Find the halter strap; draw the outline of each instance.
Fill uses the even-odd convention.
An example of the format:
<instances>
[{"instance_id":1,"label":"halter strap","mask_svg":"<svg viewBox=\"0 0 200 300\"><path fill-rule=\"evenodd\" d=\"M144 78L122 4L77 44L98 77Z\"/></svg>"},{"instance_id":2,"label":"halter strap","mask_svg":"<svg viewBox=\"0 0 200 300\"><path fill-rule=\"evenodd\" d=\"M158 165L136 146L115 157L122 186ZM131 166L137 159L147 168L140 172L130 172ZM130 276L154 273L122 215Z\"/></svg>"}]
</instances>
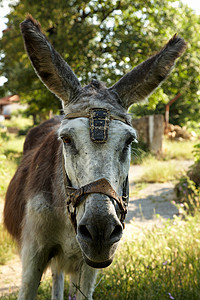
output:
<instances>
[{"instance_id":1,"label":"halter strap","mask_svg":"<svg viewBox=\"0 0 200 300\"><path fill-rule=\"evenodd\" d=\"M109 124L111 120L117 120L122 122L130 126L132 125L125 119L125 118L114 115L107 109L103 108L92 108L87 112L80 112L70 113L65 116L64 119L73 119L82 117L89 118L89 122L90 136L92 141L96 143L104 143L107 141L108 137Z\"/></svg>"},{"instance_id":2,"label":"halter strap","mask_svg":"<svg viewBox=\"0 0 200 300\"><path fill-rule=\"evenodd\" d=\"M104 178L98 180L90 183L77 189L72 187L69 179L66 173L64 163L64 158L62 158L63 173L64 181L65 192L67 197L67 207L70 218L71 221L75 229L75 232L77 232L76 209L77 206L79 206L83 198L83 196L86 196L93 193L97 193L107 195L110 199L114 199L117 203L119 207L121 216L120 220L124 228L124 222L127 212L127 208L129 196L128 187L128 175L123 185L123 194L122 196L118 196L118 195L107 180ZM72 204L74 211L70 211L70 204Z\"/></svg>"},{"instance_id":3,"label":"halter strap","mask_svg":"<svg viewBox=\"0 0 200 300\"><path fill-rule=\"evenodd\" d=\"M64 119L71 119L83 117L88 118L92 117L91 116L93 111L96 110L101 110L98 108L92 108L94 109L90 109L89 112L79 112L69 113L65 115ZM121 117L118 116L113 114L109 114L110 120L118 120L130 126L131 125L125 118ZM106 109L105 109L104 110L108 112L110 111Z\"/></svg>"}]
</instances>

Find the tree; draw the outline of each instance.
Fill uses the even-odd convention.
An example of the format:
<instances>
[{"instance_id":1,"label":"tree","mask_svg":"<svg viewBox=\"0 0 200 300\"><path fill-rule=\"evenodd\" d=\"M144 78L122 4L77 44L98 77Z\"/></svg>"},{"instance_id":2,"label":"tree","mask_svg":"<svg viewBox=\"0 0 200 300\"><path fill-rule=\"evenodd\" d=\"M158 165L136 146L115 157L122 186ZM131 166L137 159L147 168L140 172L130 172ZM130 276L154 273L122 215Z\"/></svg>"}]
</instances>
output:
<instances>
[{"instance_id":1,"label":"tree","mask_svg":"<svg viewBox=\"0 0 200 300\"><path fill-rule=\"evenodd\" d=\"M185 5L174 0L149 0L145 1L137 0L133 2L129 0L87 0L83 1L77 0L59 0L59 6L57 0L43 1L20 0L13 8L12 12L8 16L8 30L3 36L1 43L2 54L0 67L3 75L8 78L5 89L13 93L18 93L23 101L29 104L29 110L33 113L46 113L50 110L57 112L59 101L49 92L43 86L35 74L25 53L21 36L19 30L19 23L24 19L26 12L31 10L32 15L41 22L42 27L49 39L56 49L70 65L81 81L83 85L94 78L104 81L110 86L123 75L156 51L177 31L188 43L188 49L186 53L178 62L169 80L150 97L147 103L131 110L139 115L153 112L163 112L165 103L175 96L179 91L184 95L173 106L171 115L177 123L177 116L182 123L190 117L197 120L200 103L199 98L199 76L200 56L198 36L200 24L200 17Z\"/></svg>"}]
</instances>

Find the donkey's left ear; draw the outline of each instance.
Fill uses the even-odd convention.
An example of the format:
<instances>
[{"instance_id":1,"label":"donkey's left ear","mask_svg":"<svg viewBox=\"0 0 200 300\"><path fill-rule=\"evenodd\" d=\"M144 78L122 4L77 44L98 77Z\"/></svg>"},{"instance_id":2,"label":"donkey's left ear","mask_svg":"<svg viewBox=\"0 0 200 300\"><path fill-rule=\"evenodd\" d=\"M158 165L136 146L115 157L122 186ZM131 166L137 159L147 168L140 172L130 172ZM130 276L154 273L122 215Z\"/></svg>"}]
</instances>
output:
<instances>
[{"instance_id":1,"label":"donkey's left ear","mask_svg":"<svg viewBox=\"0 0 200 300\"><path fill-rule=\"evenodd\" d=\"M161 51L155 55L151 57L136 67L119 80L116 84L108 89L117 93L121 99L123 108L128 109L130 105L136 102L143 100L157 88L166 78L170 73L174 65L176 59L185 51L186 47L186 42L175 34L169 41Z\"/></svg>"}]
</instances>

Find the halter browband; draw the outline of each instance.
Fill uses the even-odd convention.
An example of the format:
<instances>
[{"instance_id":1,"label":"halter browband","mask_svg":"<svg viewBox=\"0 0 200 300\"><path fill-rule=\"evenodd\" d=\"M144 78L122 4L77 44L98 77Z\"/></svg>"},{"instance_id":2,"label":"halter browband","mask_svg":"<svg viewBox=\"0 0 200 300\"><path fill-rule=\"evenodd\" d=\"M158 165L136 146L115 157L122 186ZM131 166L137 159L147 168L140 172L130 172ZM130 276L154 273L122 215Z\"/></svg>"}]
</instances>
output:
<instances>
[{"instance_id":1,"label":"halter browband","mask_svg":"<svg viewBox=\"0 0 200 300\"><path fill-rule=\"evenodd\" d=\"M109 122L112 120L118 120L130 126L130 124L125 118L109 113L111 112L107 109L101 108L93 108L88 111L90 112L84 112L70 113L66 115L65 115L64 119L71 119L78 118L82 117L89 118L90 137L93 142L98 143L105 143L107 140L108 136Z\"/></svg>"}]
</instances>

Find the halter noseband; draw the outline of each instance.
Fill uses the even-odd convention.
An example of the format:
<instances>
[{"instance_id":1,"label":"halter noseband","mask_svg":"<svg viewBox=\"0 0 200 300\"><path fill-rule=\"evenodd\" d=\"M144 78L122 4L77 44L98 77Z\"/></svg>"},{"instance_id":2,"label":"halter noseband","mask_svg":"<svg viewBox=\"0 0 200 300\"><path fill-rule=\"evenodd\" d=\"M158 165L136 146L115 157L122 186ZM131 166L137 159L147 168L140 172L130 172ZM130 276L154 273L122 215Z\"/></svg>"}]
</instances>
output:
<instances>
[{"instance_id":1,"label":"halter noseband","mask_svg":"<svg viewBox=\"0 0 200 300\"><path fill-rule=\"evenodd\" d=\"M90 194L95 193L103 194L116 201L118 205L121 215L120 220L124 229L124 222L127 212L127 208L129 196L129 190L128 175L123 184L123 195L118 197L118 195L107 180L104 178L98 180L90 183L78 189L73 188L69 179L66 173L64 162L64 157L62 157L62 161L64 182L65 191L67 198L67 207L70 219L75 229L76 234L77 232L76 208L81 202L85 196ZM130 123L124 118L111 114L109 110L105 109L94 108L90 109L89 113L84 112L72 113L66 115L63 119L72 119L76 118L83 117L89 118L90 133L90 137L93 142L98 143L104 143L107 141L109 124L110 120L118 120L130 125ZM72 204L74 211L70 212L70 204Z\"/></svg>"}]
</instances>

